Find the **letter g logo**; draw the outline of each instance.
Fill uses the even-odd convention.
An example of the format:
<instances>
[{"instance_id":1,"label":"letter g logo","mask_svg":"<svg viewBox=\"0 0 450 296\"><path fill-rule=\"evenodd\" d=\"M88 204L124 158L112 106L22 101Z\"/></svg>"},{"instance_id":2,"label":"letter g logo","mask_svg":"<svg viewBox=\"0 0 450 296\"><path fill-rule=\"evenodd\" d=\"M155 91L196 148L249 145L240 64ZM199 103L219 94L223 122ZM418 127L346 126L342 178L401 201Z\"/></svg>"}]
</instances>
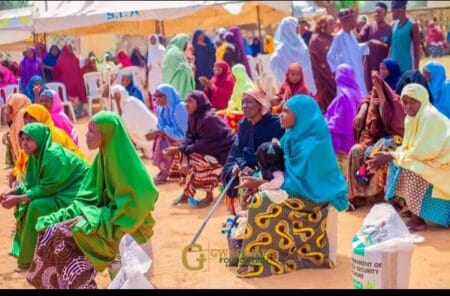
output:
<instances>
[{"instance_id":1,"label":"letter g logo","mask_svg":"<svg viewBox=\"0 0 450 296\"><path fill-rule=\"evenodd\" d=\"M205 261L207 260L205 255L202 251L204 250L200 244L189 244L183 249L182 256L182 263L184 267L188 270L197 271L203 269ZM191 265L188 261L188 253L190 252L198 252L199 254L195 260L197 262Z\"/></svg>"}]
</instances>

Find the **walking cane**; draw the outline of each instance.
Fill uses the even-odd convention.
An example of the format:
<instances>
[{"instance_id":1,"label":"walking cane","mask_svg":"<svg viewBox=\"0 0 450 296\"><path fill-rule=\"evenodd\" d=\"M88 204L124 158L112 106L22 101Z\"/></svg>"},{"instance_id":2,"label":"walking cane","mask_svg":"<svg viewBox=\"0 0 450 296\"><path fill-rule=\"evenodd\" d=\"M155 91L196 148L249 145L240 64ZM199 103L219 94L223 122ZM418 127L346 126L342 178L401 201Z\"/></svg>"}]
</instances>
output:
<instances>
[{"instance_id":1,"label":"walking cane","mask_svg":"<svg viewBox=\"0 0 450 296\"><path fill-rule=\"evenodd\" d=\"M233 176L229 181L217 199L215 203L211 209L208 215L198 231L197 232L191 242L190 245L193 245L197 240L204 228L215 211L217 207L220 202L224 197L231 186L236 176Z\"/></svg>"}]
</instances>

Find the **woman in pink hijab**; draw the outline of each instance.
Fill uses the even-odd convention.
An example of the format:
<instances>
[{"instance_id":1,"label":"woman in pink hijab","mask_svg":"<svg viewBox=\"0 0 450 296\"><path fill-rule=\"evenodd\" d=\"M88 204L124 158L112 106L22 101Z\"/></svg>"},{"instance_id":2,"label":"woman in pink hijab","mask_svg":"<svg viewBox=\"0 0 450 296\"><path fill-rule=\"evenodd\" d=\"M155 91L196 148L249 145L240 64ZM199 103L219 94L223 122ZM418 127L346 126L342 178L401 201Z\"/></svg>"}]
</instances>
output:
<instances>
[{"instance_id":1,"label":"woman in pink hijab","mask_svg":"<svg viewBox=\"0 0 450 296\"><path fill-rule=\"evenodd\" d=\"M0 88L1 88L7 85L13 84L17 84L18 82L16 77L12 71L6 67L5 67L2 65L0 65Z\"/></svg>"},{"instance_id":2,"label":"woman in pink hijab","mask_svg":"<svg viewBox=\"0 0 450 296\"><path fill-rule=\"evenodd\" d=\"M40 94L40 102L50 113L55 126L62 129L74 142L77 146L79 144L78 137L75 129L72 123L66 114L65 114L63 105L59 96L56 92L48 89L44 89Z\"/></svg>"},{"instance_id":3,"label":"woman in pink hijab","mask_svg":"<svg viewBox=\"0 0 450 296\"><path fill-rule=\"evenodd\" d=\"M121 68L123 68L127 67L132 66L132 64L131 60L127 54L126 54L125 50L121 50L117 53L116 57L116 61L117 60L121 66Z\"/></svg>"}]
</instances>

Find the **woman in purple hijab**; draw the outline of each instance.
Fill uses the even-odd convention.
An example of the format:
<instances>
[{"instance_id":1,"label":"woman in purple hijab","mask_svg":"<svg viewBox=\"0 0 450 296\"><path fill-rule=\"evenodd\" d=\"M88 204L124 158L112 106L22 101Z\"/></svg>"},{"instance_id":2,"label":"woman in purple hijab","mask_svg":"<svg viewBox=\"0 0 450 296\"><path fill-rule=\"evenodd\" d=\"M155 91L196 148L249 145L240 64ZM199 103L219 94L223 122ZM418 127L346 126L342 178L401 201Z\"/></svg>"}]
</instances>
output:
<instances>
[{"instance_id":1,"label":"woman in purple hijab","mask_svg":"<svg viewBox=\"0 0 450 296\"><path fill-rule=\"evenodd\" d=\"M327 110L325 117L332 136L332 141L336 155L338 156L338 160L345 155L345 159L354 143L353 120L357 113L361 98L360 88L356 80L355 72L351 66L347 64L342 64L337 67L335 79L337 88L337 95L331 103Z\"/></svg>"},{"instance_id":2,"label":"woman in purple hijab","mask_svg":"<svg viewBox=\"0 0 450 296\"><path fill-rule=\"evenodd\" d=\"M233 26L228 29L229 32L233 33L236 44L238 45L238 49L242 60L242 63L245 67L248 75L252 79L251 70L245 49L243 39L243 37L240 30L238 26Z\"/></svg>"},{"instance_id":3,"label":"woman in purple hijab","mask_svg":"<svg viewBox=\"0 0 450 296\"><path fill-rule=\"evenodd\" d=\"M29 81L34 75L43 76L41 63L41 59L36 56L36 51L33 47L29 47L24 53L24 57L20 63L19 67L20 75L20 83L19 87L21 92L24 91Z\"/></svg>"}]
</instances>

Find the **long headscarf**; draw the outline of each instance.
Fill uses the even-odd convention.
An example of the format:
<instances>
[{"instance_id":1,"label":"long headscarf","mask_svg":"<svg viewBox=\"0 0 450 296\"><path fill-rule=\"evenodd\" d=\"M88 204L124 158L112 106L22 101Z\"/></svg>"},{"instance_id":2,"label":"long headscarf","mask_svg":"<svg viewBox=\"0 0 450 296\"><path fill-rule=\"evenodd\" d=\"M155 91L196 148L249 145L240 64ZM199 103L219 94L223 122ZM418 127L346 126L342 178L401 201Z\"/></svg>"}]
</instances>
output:
<instances>
[{"instance_id":1,"label":"long headscarf","mask_svg":"<svg viewBox=\"0 0 450 296\"><path fill-rule=\"evenodd\" d=\"M270 55L272 55L275 50L275 46L273 38L271 35L265 35L263 49L264 53L266 53Z\"/></svg>"},{"instance_id":2,"label":"long headscarf","mask_svg":"<svg viewBox=\"0 0 450 296\"><path fill-rule=\"evenodd\" d=\"M192 69L185 56L184 47L189 40L189 35L185 34L177 34L170 42L166 49L162 65L162 79L163 83L172 85L178 92L183 101L188 92L189 92L195 89L195 81L193 76Z\"/></svg>"},{"instance_id":3,"label":"long headscarf","mask_svg":"<svg viewBox=\"0 0 450 296\"><path fill-rule=\"evenodd\" d=\"M187 129L188 121L188 114L185 108L185 106L175 88L170 85L166 84L162 84L157 87L157 90L164 94L166 97L167 101L166 105L162 107L160 106L157 107L158 123L158 129L162 130L175 140L180 140L184 138Z\"/></svg>"},{"instance_id":4,"label":"long headscarf","mask_svg":"<svg viewBox=\"0 0 450 296\"><path fill-rule=\"evenodd\" d=\"M298 196L306 198L316 203L329 202L339 211L345 210L348 206L348 199L346 182L338 165L333 149L330 133L319 106L315 99L311 97L303 95L296 95L287 101L286 105L294 114L296 119L293 127L288 128L281 141L284 154L285 166L285 179L282 188L287 191L290 196Z\"/></svg>"},{"instance_id":5,"label":"long headscarf","mask_svg":"<svg viewBox=\"0 0 450 296\"><path fill-rule=\"evenodd\" d=\"M19 93L15 93L10 95L7 99L7 104L10 108L10 113L11 123L9 131L9 135L12 147L13 152L16 160L19 155L20 151L19 138L19 131L23 128L24 124L23 116L25 112L24 108L31 104L29 98L24 95Z\"/></svg>"},{"instance_id":6,"label":"long headscarf","mask_svg":"<svg viewBox=\"0 0 450 296\"><path fill-rule=\"evenodd\" d=\"M205 34L204 30L195 30L192 40L192 44L194 48L195 61L195 65L196 69L195 74L196 89L201 90L203 89L203 87L199 80L199 77L204 76L210 79L213 75L213 68L216 60L215 53L215 47L210 38ZM199 36L203 34L205 46L199 44L198 41Z\"/></svg>"},{"instance_id":7,"label":"long headscarf","mask_svg":"<svg viewBox=\"0 0 450 296\"><path fill-rule=\"evenodd\" d=\"M147 64L156 63L161 63L161 66L164 56L164 51L165 51L164 47L160 44L159 40L158 35L152 34L154 35L150 35L147 41L148 47L147 60ZM150 38L153 37L156 39L156 42L153 46L150 42Z\"/></svg>"},{"instance_id":8,"label":"long headscarf","mask_svg":"<svg viewBox=\"0 0 450 296\"><path fill-rule=\"evenodd\" d=\"M141 53L139 49L140 48L135 47L134 49L133 47L132 53L130 59L133 66L141 67L145 67L146 65L146 59Z\"/></svg>"},{"instance_id":9,"label":"long headscarf","mask_svg":"<svg viewBox=\"0 0 450 296\"><path fill-rule=\"evenodd\" d=\"M49 66L54 67L56 64L61 52L60 48L56 45L52 45L49 50L49 51L46 55L43 60L43 64ZM53 77L52 70L48 69L44 69L44 74L47 81L53 81ZM58 52L57 53L55 57L52 53L52 49L55 48L56 48Z\"/></svg>"},{"instance_id":10,"label":"long headscarf","mask_svg":"<svg viewBox=\"0 0 450 296\"><path fill-rule=\"evenodd\" d=\"M23 91L26 87L30 79L35 75L37 75L42 76L41 59L37 57L35 48L30 47L28 50L31 50L33 54L33 58L30 58L25 55L19 65L20 77L21 77L20 82L20 89Z\"/></svg>"},{"instance_id":11,"label":"long headscarf","mask_svg":"<svg viewBox=\"0 0 450 296\"><path fill-rule=\"evenodd\" d=\"M51 90L43 90L39 96L45 96L51 99L53 103L52 107L49 111L55 126L63 130L73 141L77 145L79 144L79 140L75 129L72 123L64 111L64 107L63 107L61 99L57 93Z\"/></svg>"},{"instance_id":12,"label":"long headscarf","mask_svg":"<svg viewBox=\"0 0 450 296\"><path fill-rule=\"evenodd\" d=\"M113 55L109 52L105 52L104 56L103 54L103 59L101 69L100 69L104 74L108 69L113 72L117 72L118 70L118 68L114 61L114 59ZM110 59L109 61L107 60Z\"/></svg>"},{"instance_id":13,"label":"long headscarf","mask_svg":"<svg viewBox=\"0 0 450 296\"><path fill-rule=\"evenodd\" d=\"M70 44L66 44L63 49L59 58L53 70L53 76L55 81L62 82L66 87L67 92L68 96L73 97L78 97L81 102L87 103L86 89L81 71L79 59L75 55Z\"/></svg>"},{"instance_id":14,"label":"long headscarf","mask_svg":"<svg viewBox=\"0 0 450 296\"><path fill-rule=\"evenodd\" d=\"M427 80L425 78L419 70L408 70L403 73L398 82L395 90L396 94L400 96L403 89L407 85L412 83L416 83L421 85L427 89L429 97L429 101L432 103L434 102L434 98L429 88Z\"/></svg>"},{"instance_id":15,"label":"long headscarf","mask_svg":"<svg viewBox=\"0 0 450 296\"><path fill-rule=\"evenodd\" d=\"M435 61L429 61L424 65L424 69L430 74L431 80L427 83L434 99L433 104L438 110L449 118L450 118L450 80L447 79L446 70L442 63Z\"/></svg>"},{"instance_id":16,"label":"long headscarf","mask_svg":"<svg viewBox=\"0 0 450 296\"><path fill-rule=\"evenodd\" d=\"M232 111L237 111L242 112L242 97L244 92L254 87L254 84L250 77L246 73L244 65L240 64L236 64L236 65L232 67L232 73L235 79L235 82L233 90L230 101L229 101L227 110L231 112Z\"/></svg>"},{"instance_id":17,"label":"long headscarf","mask_svg":"<svg viewBox=\"0 0 450 296\"><path fill-rule=\"evenodd\" d=\"M142 93L140 89L135 85L133 73L129 72L122 73L123 76L127 76L130 81L130 82L126 88L127 91L129 95L134 97L144 102L144 98Z\"/></svg>"},{"instance_id":18,"label":"long headscarf","mask_svg":"<svg viewBox=\"0 0 450 296\"><path fill-rule=\"evenodd\" d=\"M250 46L252 51L252 56L255 57L262 52L262 47L261 42L258 37L254 37Z\"/></svg>"},{"instance_id":19,"label":"long headscarf","mask_svg":"<svg viewBox=\"0 0 450 296\"><path fill-rule=\"evenodd\" d=\"M228 29L229 32L233 33L234 39L238 47L242 61L243 65L244 65L246 70L249 77L252 78L251 69L249 63L244 45L244 39L238 26L233 26Z\"/></svg>"},{"instance_id":20,"label":"long headscarf","mask_svg":"<svg viewBox=\"0 0 450 296\"><path fill-rule=\"evenodd\" d=\"M125 51L126 50L120 50L117 54L116 56L116 60L122 65L122 69L123 68L127 67L132 66L132 63L129 57Z\"/></svg>"},{"instance_id":21,"label":"long headscarf","mask_svg":"<svg viewBox=\"0 0 450 296\"><path fill-rule=\"evenodd\" d=\"M276 48L270 60L270 67L277 85L281 85L284 80L285 74L290 64L296 62L302 65L303 72L307 86L312 94L316 94L317 91L312 71L312 66L308 48L302 37L297 34L297 30L298 20L293 17L287 17L283 19L278 28L275 35L275 44Z\"/></svg>"},{"instance_id":22,"label":"long headscarf","mask_svg":"<svg viewBox=\"0 0 450 296\"><path fill-rule=\"evenodd\" d=\"M11 70L4 66L0 64L0 72L2 76L0 80L0 87L4 87L4 86L13 84L17 84L17 79L13 72Z\"/></svg>"},{"instance_id":23,"label":"long headscarf","mask_svg":"<svg viewBox=\"0 0 450 296\"><path fill-rule=\"evenodd\" d=\"M400 65L394 60L390 58L385 58L382 62L386 67L388 69L389 75L385 78L384 79L388 84L391 88L393 90L395 90L398 82L400 79L402 73L401 72Z\"/></svg>"},{"instance_id":24,"label":"long headscarf","mask_svg":"<svg viewBox=\"0 0 450 296\"><path fill-rule=\"evenodd\" d=\"M232 94L235 83L229 65L224 61L219 60L214 64L222 69L222 73L219 75L214 75L211 80L212 87L205 91L213 107L219 110L225 109Z\"/></svg>"},{"instance_id":25,"label":"long headscarf","mask_svg":"<svg viewBox=\"0 0 450 296\"><path fill-rule=\"evenodd\" d=\"M394 164L404 169L411 170L433 185L433 197L450 200L450 120L441 113L433 106L429 102L427 90L421 84L411 83L404 87L401 94L401 98L407 96L420 102L421 105L417 113L414 117L407 115L405 119L405 131L402 145L395 150L392 154L394 158Z\"/></svg>"},{"instance_id":26,"label":"long headscarf","mask_svg":"<svg viewBox=\"0 0 450 296\"><path fill-rule=\"evenodd\" d=\"M99 271L103 271L114 259L119 251L120 239L127 233L131 234L138 244L143 244L152 236L154 223L151 213L159 193L128 136L119 115L108 111L101 111L93 116L92 120L102 133L102 145L87 174L74 201L70 206L50 215L39 218L36 225L37 231L42 230L53 224L81 215L85 218L85 223L79 223L72 228L73 237L86 258Z\"/></svg>"},{"instance_id":27,"label":"long headscarf","mask_svg":"<svg viewBox=\"0 0 450 296\"><path fill-rule=\"evenodd\" d=\"M23 92L31 101L33 104L35 100L35 95L33 90L34 86L37 82L40 82L42 85L44 90L48 88L45 85L45 81L42 76L36 75L32 77L31 78L26 86L26 87Z\"/></svg>"},{"instance_id":28,"label":"long headscarf","mask_svg":"<svg viewBox=\"0 0 450 296\"><path fill-rule=\"evenodd\" d=\"M284 101L288 100L291 97L297 94L311 95L310 94L309 90L305 82L302 68L299 63L291 63L288 67L285 76L285 80L278 91L277 96L281 98ZM301 77L299 81L295 83L291 83L289 79L290 71L300 71Z\"/></svg>"}]
</instances>

